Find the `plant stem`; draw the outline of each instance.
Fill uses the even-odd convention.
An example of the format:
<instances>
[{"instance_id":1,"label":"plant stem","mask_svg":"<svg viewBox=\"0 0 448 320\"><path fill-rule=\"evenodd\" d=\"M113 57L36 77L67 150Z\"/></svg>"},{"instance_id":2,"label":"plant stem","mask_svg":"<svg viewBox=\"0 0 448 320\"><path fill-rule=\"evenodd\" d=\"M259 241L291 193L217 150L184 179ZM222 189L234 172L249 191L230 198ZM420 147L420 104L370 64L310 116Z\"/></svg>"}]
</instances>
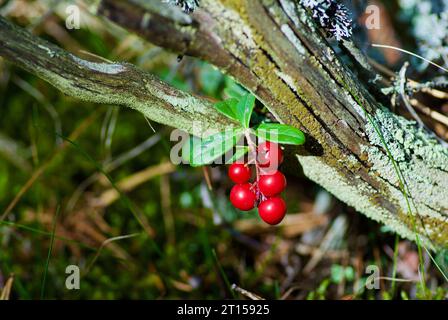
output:
<instances>
[{"instance_id":1,"label":"plant stem","mask_svg":"<svg viewBox=\"0 0 448 320\"><path fill-rule=\"evenodd\" d=\"M251 138L250 133L250 129L244 132L245 137L248 143L250 154L253 154L254 156L254 162L256 170L256 180L258 183L259 177L259 168L258 164L256 160L257 151L257 147L256 145Z\"/></svg>"}]
</instances>

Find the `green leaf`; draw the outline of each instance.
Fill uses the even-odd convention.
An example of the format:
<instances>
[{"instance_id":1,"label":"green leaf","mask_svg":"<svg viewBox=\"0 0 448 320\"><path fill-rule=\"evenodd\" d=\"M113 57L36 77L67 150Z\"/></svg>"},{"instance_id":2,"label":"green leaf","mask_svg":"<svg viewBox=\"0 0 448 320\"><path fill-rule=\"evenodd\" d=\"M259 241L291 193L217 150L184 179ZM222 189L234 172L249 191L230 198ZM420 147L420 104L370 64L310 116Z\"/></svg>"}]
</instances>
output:
<instances>
[{"instance_id":1,"label":"green leaf","mask_svg":"<svg viewBox=\"0 0 448 320\"><path fill-rule=\"evenodd\" d=\"M331 278L332 282L338 284L342 282L344 278L344 269L342 266L338 265L332 265L331 270Z\"/></svg>"},{"instance_id":2,"label":"green leaf","mask_svg":"<svg viewBox=\"0 0 448 320\"><path fill-rule=\"evenodd\" d=\"M301 145L305 143L305 136L302 131L293 127L287 125L272 123L267 123L263 124L260 124L255 131L255 134L259 137L263 139L281 144Z\"/></svg>"},{"instance_id":3,"label":"green leaf","mask_svg":"<svg viewBox=\"0 0 448 320\"><path fill-rule=\"evenodd\" d=\"M239 100L235 98L231 98L224 101L219 102L214 105L215 109L227 117L231 119L239 121L236 113L238 101Z\"/></svg>"},{"instance_id":4,"label":"green leaf","mask_svg":"<svg viewBox=\"0 0 448 320\"><path fill-rule=\"evenodd\" d=\"M207 95L217 97L220 90L219 90L224 78L221 72L217 70L217 69L206 63L202 63L200 67L200 82L202 89Z\"/></svg>"},{"instance_id":5,"label":"green leaf","mask_svg":"<svg viewBox=\"0 0 448 320\"><path fill-rule=\"evenodd\" d=\"M190 163L191 166L195 167L210 164L216 159L232 149L242 136L242 129L237 129L235 130L227 130L202 139L193 136L182 146L182 158Z\"/></svg>"},{"instance_id":6,"label":"green leaf","mask_svg":"<svg viewBox=\"0 0 448 320\"><path fill-rule=\"evenodd\" d=\"M239 100L248 92L245 90L232 79L230 77L226 77L225 81L226 83L226 87L224 90L225 95L229 96L227 97L235 98Z\"/></svg>"},{"instance_id":7,"label":"green leaf","mask_svg":"<svg viewBox=\"0 0 448 320\"><path fill-rule=\"evenodd\" d=\"M247 92L239 101L237 107L237 115L238 119L244 128L249 128L250 123L250 119L255 105L255 98L252 94L248 93Z\"/></svg>"},{"instance_id":8,"label":"green leaf","mask_svg":"<svg viewBox=\"0 0 448 320\"><path fill-rule=\"evenodd\" d=\"M231 159L230 159L225 163L230 164L234 163L241 158L250 151L248 146L238 146L237 145L236 150Z\"/></svg>"}]
</instances>

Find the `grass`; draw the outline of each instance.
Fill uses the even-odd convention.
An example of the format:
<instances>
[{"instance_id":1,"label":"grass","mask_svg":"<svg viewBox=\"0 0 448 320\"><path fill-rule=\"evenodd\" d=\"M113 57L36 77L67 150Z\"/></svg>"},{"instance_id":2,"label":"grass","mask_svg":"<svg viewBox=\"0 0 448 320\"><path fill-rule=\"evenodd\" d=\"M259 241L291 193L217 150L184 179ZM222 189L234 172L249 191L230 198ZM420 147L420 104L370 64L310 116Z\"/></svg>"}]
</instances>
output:
<instances>
[{"instance_id":1,"label":"grass","mask_svg":"<svg viewBox=\"0 0 448 320\"><path fill-rule=\"evenodd\" d=\"M54 234L51 232L49 232L18 223L15 223L7 221L0 221L0 225L8 226L8 227L25 230L26 231L32 232L36 234L52 237L53 237L58 240L61 240L66 242L75 244L81 247L89 250L96 251L97 249L87 245L79 241L74 240Z\"/></svg>"},{"instance_id":2,"label":"grass","mask_svg":"<svg viewBox=\"0 0 448 320\"><path fill-rule=\"evenodd\" d=\"M51 236L50 245L49 247L43 275L42 282L40 297L41 300L43 300L45 295L46 282L47 278L48 270L52 253L55 239L56 228L57 224L57 220L59 216L60 210L60 205L57 206L56 212L53 219L53 223Z\"/></svg>"},{"instance_id":3,"label":"grass","mask_svg":"<svg viewBox=\"0 0 448 320\"><path fill-rule=\"evenodd\" d=\"M229 293L230 293L234 300L235 298L236 300L236 295L225 272L221 264L220 263L215 251L213 248L212 253L213 257L216 265Z\"/></svg>"},{"instance_id":4,"label":"grass","mask_svg":"<svg viewBox=\"0 0 448 320\"><path fill-rule=\"evenodd\" d=\"M146 227L139 216L139 215L135 209L133 204L129 198L120 190L113 179L110 174L105 171L100 163L95 160L84 150L75 142L66 137L62 136L60 137L68 142L81 154L92 164L94 165L96 169L104 175L108 180L112 186L120 195L120 199L129 210L137 221L144 231L146 231ZM163 253L159 247L156 242L152 241L151 234L149 234L148 238L153 248L157 254L161 257L163 256Z\"/></svg>"}]
</instances>

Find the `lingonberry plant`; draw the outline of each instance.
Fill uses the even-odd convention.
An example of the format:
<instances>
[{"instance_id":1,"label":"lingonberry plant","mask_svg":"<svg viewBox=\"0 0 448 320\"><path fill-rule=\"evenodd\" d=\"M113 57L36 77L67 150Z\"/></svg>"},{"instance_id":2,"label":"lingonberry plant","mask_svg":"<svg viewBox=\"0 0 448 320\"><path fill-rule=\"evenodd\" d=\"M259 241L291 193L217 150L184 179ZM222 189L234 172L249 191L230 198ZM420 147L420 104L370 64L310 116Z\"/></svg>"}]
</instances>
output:
<instances>
[{"instance_id":1,"label":"lingonberry plant","mask_svg":"<svg viewBox=\"0 0 448 320\"><path fill-rule=\"evenodd\" d=\"M235 183L240 184L245 183L249 181L251 177L251 171L249 167L247 165L239 163L234 163L229 167L228 174L230 179Z\"/></svg>"},{"instance_id":2,"label":"lingonberry plant","mask_svg":"<svg viewBox=\"0 0 448 320\"><path fill-rule=\"evenodd\" d=\"M260 218L270 225L275 225L281 222L286 215L287 207L281 196L287 185L286 178L278 169L283 160L283 152L280 145L284 144L299 145L305 143L305 137L302 131L287 125L262 121L251 127L251 120L256 100L254 96L236 86L232 89L227 88L226 92L231 98L216 104L215 109L232 120L236 120L240 125L231 129L211 135L202 140L195 137L190 138L183 148L183 158L193 166L207 165L213 163L219 163L223 157L230 159L224 162L229 164L228 176L235 184L230 192L230 201L234 207L242 211L249 211L257 207Z\"/></svg>"}]
</instances>

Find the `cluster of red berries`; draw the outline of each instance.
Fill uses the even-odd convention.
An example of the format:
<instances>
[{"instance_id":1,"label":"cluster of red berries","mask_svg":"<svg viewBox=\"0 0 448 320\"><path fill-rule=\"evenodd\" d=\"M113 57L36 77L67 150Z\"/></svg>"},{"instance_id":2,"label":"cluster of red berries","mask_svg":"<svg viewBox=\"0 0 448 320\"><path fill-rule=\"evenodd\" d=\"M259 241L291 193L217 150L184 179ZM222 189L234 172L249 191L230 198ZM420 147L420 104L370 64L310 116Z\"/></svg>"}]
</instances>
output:
<instances>
[{"instance_id":1,"label":"cluster of red berries","mask_svg":"<svg viewBox=\"0 0 448 320\"><path fill-rule=\"evenodd\" d=\"M231 180L236 184L232 189L230 195L230 200L233 206L238 209L244 211L252 210L257 205L259 214L262 220L271 225L279 224L285 216L287 209L285 202L280 195L286 187L286 177L277 169L283 160L283 153L278 144L271 142L264 142L258 146L257 151L255 164L257 171L257 178L255 182L251 183L249 182L252 176L250 165L247 163L234 163L229 167L228 174Z\"/></svg>"}]
</instances>

